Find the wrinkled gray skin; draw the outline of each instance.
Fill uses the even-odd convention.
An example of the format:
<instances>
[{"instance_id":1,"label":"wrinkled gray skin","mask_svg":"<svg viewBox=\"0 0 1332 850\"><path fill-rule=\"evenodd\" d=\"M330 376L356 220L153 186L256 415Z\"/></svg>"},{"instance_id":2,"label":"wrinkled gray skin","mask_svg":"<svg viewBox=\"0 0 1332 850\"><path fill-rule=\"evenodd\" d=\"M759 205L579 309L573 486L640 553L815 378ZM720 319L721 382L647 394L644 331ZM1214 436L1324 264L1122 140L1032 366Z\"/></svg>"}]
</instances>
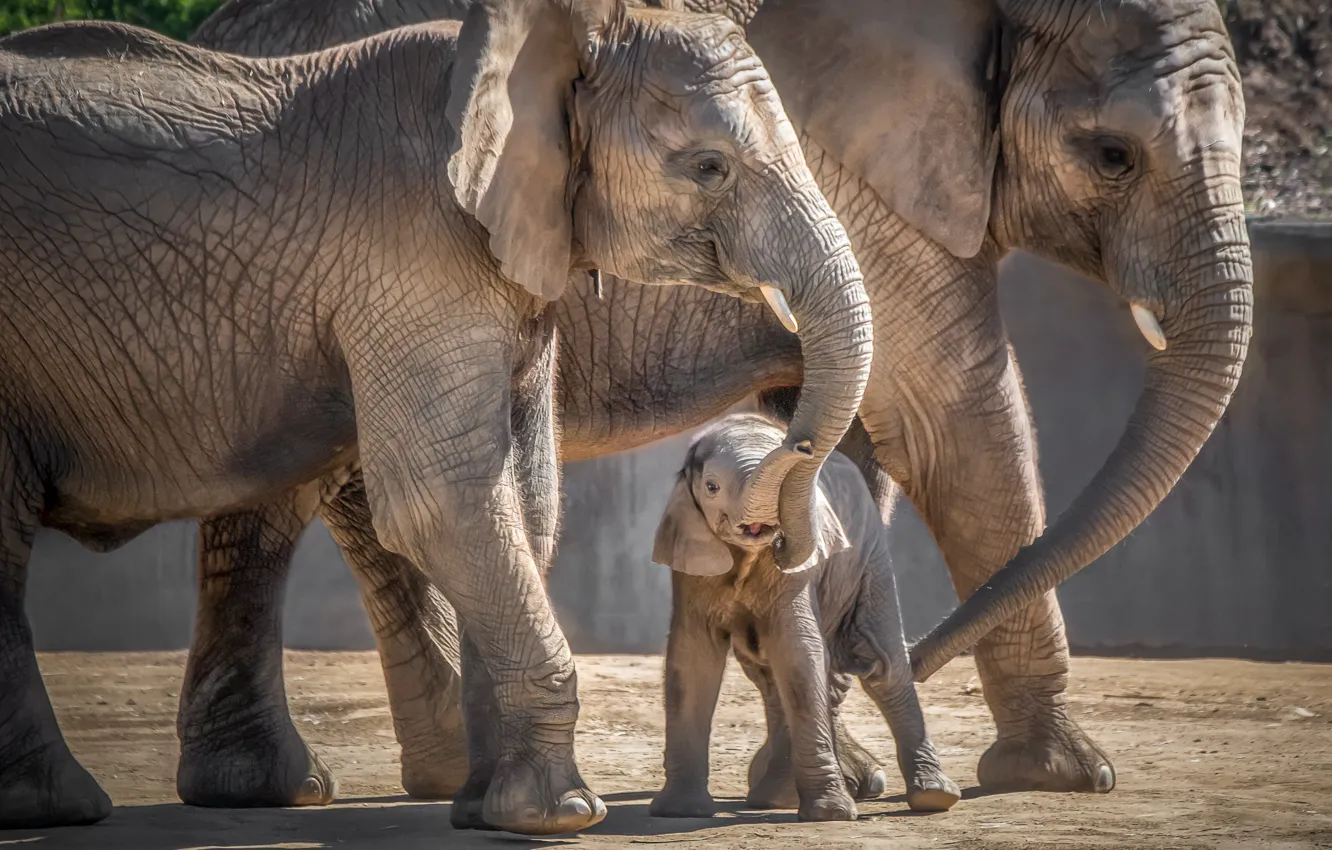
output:
<instances>
[{"instance_id":1,"label":"wrinkled gray skin","mask_svg":"<svg viewBox=\"0 0 1332 850\"><path fill-rule=\"evenodd\" d=\"M692 282L758 302L760 283L777 284L800 323L806 358L824 363L822 388L809 385L790 438L764 467L782 477L749 511L812 529L811 481L855 414L872 355L868 302L846 236L816 186L764 70L733 23L722 17L625 10L621 4L499 0L472 9L466 22L427 25L292 60L239 59L179 45L142 30L111 24L55 25L0 40L0 382L0 826L88 823L106 815L110 801L63 744L42 685L21 603L26 566L36 528L56 527L97 548L110 548L162 520L229 515L264 504L265 526L220 521L204 546L264 548L299 527L357 463L364 479L363 501L331 500L332 509L356 512L387 550L416 563L457 611L489 680L497 751L473 773L475 823L531 834L582 829L606 814L579 776L572 749L578 708L573 660L549 606L525 522L524 498L553 499L557 481L552 406L555 331L549 308L575 269L598 267L644 283ZM787 550L793 560L814 543L794 532ZM234 778L218 763L214 784L222 796ZM226 577L212 574L209 592L226 599Z\"/></svg>"},{"instance_id":2,"label":"wrinkled gray skin","mask_svg":"<svg viewBox=\"0 0 1332 850\"><path fill-rule=\"evenodd\" d=\"M886 517L899 486L932 530L963 600L1042 533L1046 523L1031 416L997 305L997 265L1006 251L1019 248L1078 270L1156 314L1168 339L1167 350L1150 354L1146 387L1119 449L1073 507L1021 558L1043 572L997 612L1012 615L975 645L975 658L999 736L978 764L978 780L989 790L1111 791L1116 780L1112 763L1073 721L1067 709L1068 647L1053 581L1091 561L1134 528L1168 492L1213 429L1237 383L1251 328L1251 266L1242 210L1239 158L1244 109L1233 53L1213 0L767 0L747 29L798 128L810 166L850 235L875 308L876 359L858 420L839 448L858 463ZM804 370L795 342L765 311L690 289L638 290L606 278L604 302L581 279L556 306L556 321L568 343L558 356L565 460L623 451L702 423L757 389L770 412L786 417ZM442 630L448 614L414 587L408 571L364 536L350 558L378 636L400 741L406 790L431 797L458 785L465 768L450 759L457 683ZM240 682L261 726L298 742L281 695L277 621L290 541L265 552L235 552L228 562L230 623L262 611L268 630L200 634L195 641L221 648L191 668L197 681ZM260 52L294 30L317 42L335 14L310 23L303 0L232 0L227 49ZM923 674L979 633L974 629L947 642L927 641L913 653ZM195 690L190 716L202 736L222 726L214 691ZM382 0L365 25L456 8L457 2L404 7ZM688 0L746 20L758 1ZM284 754L269 750L253 756L258 788ZM263 9L245 27L250 5ZM371 0L343 0L364 10Z\"/></svg>"},{"instance_id":3,"label":"wrinkled gray skin","mask_svg":"<svg viewBox=\"0 0 1332 850\"><path fill-rule=\"evenodd\" d=\"M653 817L708 817L716 812L708 787L710 730L729 648L763 695L769 738L751 766L748 805L763 808L797 808L803 820L854 820L858 813L852 798L868 799L884 793L887 778L836 717L846 683L830 679L857 675L891 727L909 806L914 811L946 811L961 798L957 786L943 772L925 726L911 674L888 547L887 528L856 464L838 454L830 456L820 475L818 501L821 535L808 569L783 573L773 562L772 544L781 527L741 521L748 477L783 438L782 431L760 415L742 414L725 418L692 442L655 535L653 560L672 568L672 615L665 667L666 742L664 787L649 807Z\"/></svg>"}]
</instances>

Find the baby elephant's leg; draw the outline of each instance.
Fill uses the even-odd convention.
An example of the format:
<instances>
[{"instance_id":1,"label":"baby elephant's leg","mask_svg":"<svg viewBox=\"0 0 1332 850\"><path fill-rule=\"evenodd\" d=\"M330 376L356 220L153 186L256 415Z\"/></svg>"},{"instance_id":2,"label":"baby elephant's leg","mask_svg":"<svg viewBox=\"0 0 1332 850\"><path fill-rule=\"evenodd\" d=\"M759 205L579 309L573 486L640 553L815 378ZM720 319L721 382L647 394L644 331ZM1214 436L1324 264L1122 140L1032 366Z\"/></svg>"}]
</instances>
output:
<instances>
[{"instance_id":1,"label":"baby elephant's leg","mask_svg":"<svg viewBox=\"0 0 1332 850\"><path fill-rule=\"evenodd\" d=\"M803 820L854 820L857 815L855 804L847 792L836 754L828 684L829 668L817 614L817 603L808 584L791 598L778 601L771 622L760 625L760 640L767 648L782 707L791 731L791 763L800 804L797 815Z\"/></svg>"},{"instance_id":2,"label":"baby elephant's leg","mask_svg":"<svg viewBox=\"0 0 1332 850\"><path fill-rule=\"evenodd\" d=\"M767 728L767 738L752 760L749 768L747 805L757 808L774 809L795 808L798 804L794 778L791 772L790 733L771 671L750 659L742 658L741 666L763 695ZM851 676L833 673L829 678L829 702L832 715L837 758L849 792L855 800L873 799L882 795L887 788L886 774L876 759L851 735L842 718L840 707L851 684Z\"/></svg>"},{"instance_id":3,"label":"baby elephant's leg","mask_svg":"<svg viewBox=\"0 0 1332 850\"><path fill-rule=\"evenodd\" d=\"M907 786L907 802L912 811L946 811L959 800L961 795L957 786L942 770L936 751L928 736L911 673L900 616L894 579L884 547L881 564L869 564L870 574L865 598L858 605L856 631L862 644L861 650L870 664L870 672L862 676L862 683L886 719L894 737L899 765Z\"/></svg>"},{"instance_id":4,"label":"baby elephant's leg","mask_svg":"<svg viewBox=\"0 0 1332 850\"><path fill-rule=\"evenodd\" d=\"M767 731L767 738L751 761L748 771L748 784L747 805L761 809L791 809L800 806L792 771L791 732L782 708L780 695L771 668L759 663L755 655L736 647L736 655L745 674L758 689L763 700Z\"/></svg>"},{"instance_id":5,"label":"baby elephant's leg","mask_svg":"<svg viewBox=\"0 0 1332 850\"><path fill-rule=\"evenodd\" d=\"M665 676L666 737L664 762L666 777L665 785L650 803L649 814L655 817L711 817L717 810L708 788L710 729L725 669L727 646L721 635L714 631L700 614L684 601L681 584L690 580L673 574L673 609L666 656Z\"/></svg>"},{"instance_id":6,"label":"baby elephant's leg","mask_svg":"<svg viewBox=\"0 0 1332 850\"><path fill-rule=\"evenodd\" d=\"M841 711L841 706L852 683L852 677L844 674L831 674L829 678L830 706L833 718L837 757L849 792L857 801L878 798L885 792L887 784L886 774L879 762L846 728Z\"/></svg>"}]
</instances>

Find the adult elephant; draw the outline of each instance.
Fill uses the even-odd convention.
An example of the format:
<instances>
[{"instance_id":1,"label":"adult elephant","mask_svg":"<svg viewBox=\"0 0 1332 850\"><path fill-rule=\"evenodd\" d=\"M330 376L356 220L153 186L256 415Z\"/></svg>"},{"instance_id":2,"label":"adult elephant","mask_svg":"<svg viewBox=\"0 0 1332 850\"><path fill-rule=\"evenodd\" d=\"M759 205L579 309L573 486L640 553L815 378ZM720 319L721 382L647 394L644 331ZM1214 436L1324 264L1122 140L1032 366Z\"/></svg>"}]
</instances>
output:
<instances>
[{"instance_id":1,"label":"adult elephant","mask_svg":"<svg viewBox=\"0 0 1332 850\"><path fill-rule=\"evenodd\" d=\"M59 528L94 548L113 548L162 520L227 514L253 504L282 504L289 516L307 510L351 462L364 471L367 524L387 548L411 558L460 612L491 681L493 760L472 760L472 823L525 833L567 832L595 824L607 810L581 779L573 751L578 706L574 662L545 595L527 520L555 499L558 477L553 419L556 333L550 307L575 269L602 268L643 283L703 282L714 291L773 306L799 332L807 362L820 364L785 441L754 475L740 521L778 523L786 536L777 563L799 569L822 537L816 497L819 467L854 418L873 357L870 308L847 237L815 183L766 73L736 25L725 17L627 10L621 0L493 0L473 7L464 23L430 23L295 59L255 60L189 47L120 23L55 24L0 39L0 317L0 785L0 828L85 823L106 816L110 801L65 746L43 687L22 606L27 562L38 526Z\"/></svg>"},{"instance_id":2,"label":"adult elephant","mask_svg":"<svg viewBox=\"0 0 1332 850\"><path fill-rule=\"evenodd\" d=\"M885 512L899 485L933 531L960 597L967 599L1016 554L1024 565L999 601L915 653L921 674L971 639L998 736L977 767L981 784L995 790L1111 791L1114 766L1067 713L1068 645L1053 586L1126 536L1167 494L1214 428L1239 379L1251 328L1251 270L1240 188L1240 151L1244 109L1234 56L1214 0L739 0L686 0L691 9L717 8L742 21L779 88L816 177L851 236L876 314L875 360L859 419L840 448L857 459ZM757 389L770 409L787 413L805 371L795 341L763 312L691 289L640 290L607 279L604 301L582 280L557 304L564 458L577 459L621 451L699 424ZM1102 281L1129 306L1152 347L1145 387L1120 444L1078 500L1038 542L1046 521L1030 412L997 306L997 267L1003 254L1019 247ZM250 783L226 800L314 801L278 786L278 764L308 765L313 786L331 789L327 770L305 750L287 715L281 688L278 612L294 535L250 534L253 545L227 550L225 536L205 523L205 580L182 712L183 767L210 757ZM354 481L323 514L354 567L379 642L409 794L446 797L464 777L452 617L409 567L381 550L370 534ZM198 37L223 49L263 53L340 37L327 22L302 18L303 0L232 0ZM344 12L371 28L450 12L459 3L374 2L376 19L361 14L369 0L344 0ZM188 801L220 800L206 789L181 785ZM246 518L255 529L272 529L264 514ZM236 629L259 612L264 629Z\"/></svg>"}]
</instances>

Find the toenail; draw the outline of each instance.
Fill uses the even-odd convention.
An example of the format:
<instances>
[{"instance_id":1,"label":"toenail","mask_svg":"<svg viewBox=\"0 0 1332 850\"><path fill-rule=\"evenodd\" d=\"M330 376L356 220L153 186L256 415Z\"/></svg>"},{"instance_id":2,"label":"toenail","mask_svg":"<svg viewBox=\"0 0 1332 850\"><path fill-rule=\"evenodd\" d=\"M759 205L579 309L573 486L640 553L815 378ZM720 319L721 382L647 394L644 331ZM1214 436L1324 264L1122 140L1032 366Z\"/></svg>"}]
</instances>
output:
<instances>
[{"instance_id":1,"label":"toenail","mask_svg":"<svg viewBox=\"0 0 1332 850\"><path fill-rule=\"evenodd\" d=\"M1113 789L1115 784L1115 778L1113 770L1107 765L1103 764L1098 768L1094 785L1094 790L1099 793L1107 793Z\"/></svg>"},{"instance_id":2,"label":"toenail","mask_svg":"<svg viewBox=\"0 0 1332 850\"><path fill-rule=\"evenodd\" d=\"M585 818L590 816L592 811L587 802L580 797L571 797L562 804L561 808L567 814L573 814Z\"/></svg>"},{"instance_id":3,"label":"toenail","mask_svg":"<svg viewBox=\"0 0 1332 850\"><path fill-rule=\"evenodd\" d=\"M595 804L594 811L594 815L598 820L605 817L607 813L607 808L603 801L598 797L594 798Z\"/></svg>"}]
</instances>

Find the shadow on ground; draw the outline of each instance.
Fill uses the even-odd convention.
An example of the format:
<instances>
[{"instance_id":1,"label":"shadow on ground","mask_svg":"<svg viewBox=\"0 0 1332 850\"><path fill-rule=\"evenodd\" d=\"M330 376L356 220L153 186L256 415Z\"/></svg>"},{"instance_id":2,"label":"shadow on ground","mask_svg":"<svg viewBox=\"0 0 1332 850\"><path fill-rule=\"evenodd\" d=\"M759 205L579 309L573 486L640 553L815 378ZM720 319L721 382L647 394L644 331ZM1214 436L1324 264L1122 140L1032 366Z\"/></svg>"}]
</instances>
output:
<instances>
[{"instance_id":1,"label":"shadow on ground","mask_svg":"<svg viewBox=\"0 0 1332 850\"><path fill-rule=\"evenodd\" d=\"M794 811L766 812L746 809L742 800L719 799L719 815L709 819L670 819L649 817L648 810L652 791L606 794L609 812L604 822L580 835L533 838L498 832L458 831L449 827L449 803L424 803L405 797L350 798L327 807L233 810L211 809L172 804L117 807L110 818L95 826L0 833L0 850L110 850L117 847L138 850L368 850L422 850L442 847L511 850L578 844L580 839L670 836L742 825L795 823Z\"/></svg>"}]
</instances>

